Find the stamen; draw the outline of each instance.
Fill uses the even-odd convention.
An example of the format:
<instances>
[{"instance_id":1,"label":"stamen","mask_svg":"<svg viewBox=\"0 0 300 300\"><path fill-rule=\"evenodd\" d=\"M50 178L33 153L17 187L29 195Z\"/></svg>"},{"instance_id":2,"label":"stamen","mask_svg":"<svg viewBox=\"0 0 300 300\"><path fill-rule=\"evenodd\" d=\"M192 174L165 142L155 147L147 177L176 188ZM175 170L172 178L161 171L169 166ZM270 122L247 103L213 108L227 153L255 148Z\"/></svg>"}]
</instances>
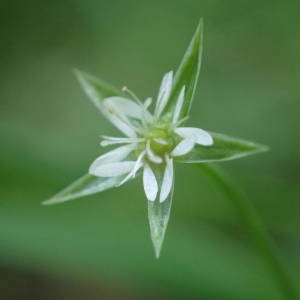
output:
<instances>
[{"instance_id":1,"label":"stamen","mask_svg":"<svg viewBox=\"0 0 300 300\"><path fill-rule=\"evenodd\" d=\"M128 90L127 86L123 86L122 89L122 91L126 92L131 96L133 96L131 97L139 103L137 104L144 105L142 101L136 96L136 94L129 89Z\"/></svg>"}]
</instances>

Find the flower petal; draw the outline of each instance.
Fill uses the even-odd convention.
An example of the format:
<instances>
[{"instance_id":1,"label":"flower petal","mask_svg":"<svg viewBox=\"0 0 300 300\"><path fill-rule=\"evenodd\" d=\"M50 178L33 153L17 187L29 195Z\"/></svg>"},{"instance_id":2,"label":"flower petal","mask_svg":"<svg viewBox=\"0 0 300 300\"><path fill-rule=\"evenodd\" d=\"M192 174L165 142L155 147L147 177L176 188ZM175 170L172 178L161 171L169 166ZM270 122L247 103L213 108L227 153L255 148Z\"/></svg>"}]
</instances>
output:
<instances>
[{"instance_id":1,"label":"flower petal","mask_svg":"<svg viewBox=\"0 0 300 300\"><path fill-rule=\"evenodd\" d=\"M144 167L143 176L143 183L144 189L146 196L149 201L154 201L156 198L158 191L158 186L157 181L155 177L154 173L147 163Z\"/></svg>"},{"instance_id":2,"label":"flower petal","mask_svg":"<svg viewBox=\"0 0 300 300\"><path fill-rule=\"evenodd\" d=\"M125 183L132 178L134 178L135 177L138 170L143 166L143 162L142 161L145 155L145 151L143 151L138 157L133 168L130 172L118 185L119 186Z\"/></svg>"},{"instance_id":3,"label":"flower petal","mask_svg":"<svg viewBox=\"0 0 300 300\"><path fill-rule=\"evenodd\" d=\"M157 117L159 117L166 105L168 101L171 91L173 80L173 71L169 71L171 72L166 73L163 78L160 87L154 114Z\"/></svg>"},{"instance_id":4,"label":"flower petal","mask_svg":"<svg viewBox=\"0 0 300 300\"><path fill-rule=\"evenodd\" d=\"M121 162L113 162L105 164L103 164L94 169L90 174L100 177L111 177L123 175L130 172L134 167L135 163L135 161L123 161Z\"/></svg>"},{"instance_id":5,"label":"flower petal","mask_svg":"<svg viewBox=\"0 0 300 300\"><path fill-rule=\"evenodd\" d=\"M213 144L213 140L210 134L207 132L199 128L189 127L179 127L174 130L179 136L180 136L185 139L189 139L193 141L194 143L205 146L209 146Z\"/></svg>"},{"instance_id":6,"label":"flower petal","mask_svg":"<svg viewBox=\"0 0 300 300\"><path fill-rule=\"evenodd\" d=\"M142 118L148 122L149 123L151 123L153 120L153 116L148 110L148 109L152 102L152 98L148 97L150 98L147 98L143 104L143 109L144 109Z\"/></svg>"},{"instance_id":7,"label":"flower petal","mask_svg":"<svg viewBox=\"0 0 300 300\"><path fill-rule=\"evenodd\" d=\"M93 174L96 169L102 165L105 164L112 162L116 162L120 161L124 159L136 148L136 144L129 144L131 145L126 145L115 149L104 154L98 157L91 165L89 169L89 174Z\"/></svg>"},{"instance_id":8,"label":"flower petal","mask_svg":"<svg viewBox=\"0 0 300 300\"><path fill-rule=\"evenodd\" d=\"M144 138L134 138L118 137L102 136L102 137L104 140L100 142L100 145L104 147L106 146L118 144L136 143L138 143L144 141Z\"/></svg>"},{"instance_id":9,"label":"flower petal","mask_svg":"<svg viewBox=\"0 0 300 300\"><path fill-rule=\"evenodd\" d=\"M112 108L118 112L118 114L133 118L142 119L146 113L150 115L150 113L146 110L144 105L140 105L133 101L122 97L109 97L104 100L104 104L108 107Z\"/></svg>"},{"instance_id":10,"label":"flower petal","mask_svg":"<svg viewBox=\"0 0 300 300\"><path fill-rule=\"evenodd\" d=\"M172 188L173 184L174 169L173 166L173 159L171 159L168 157L166 157L166 167L164 173L161 189L160 196L160 201L161 203L165 201L167 198Z\"/></svg>"},{"instance_id":11,"label":"flower petal","mask_svg":"<svg viewBox=\"0 0 300 300\"><path fill-rule=\"evenodd\" d=\"M154 141L159 144L164 145L168 145L168 143L165 139L159 138L153 138Z\"/></svg>"},{"instance_id":12,"label":"flower petal","mask_svg":"<svg viewBox=\"0 0 300 300\"><path fill-rule=\"evenodd\" d=\"M119 116L115 115L115 112L113 111L109 111L109 113L107 117L111 123L127 136L130 137L137 137L134 127L130 125L129 121L125 121L120 118Z\"/></svg>"},{"instance_id":13,"label":"flower petal","mask_svg":"<svg viewBox=\"0 0 300 300\"><path fill-rule=\"evenodd\" d=\"M146 145L146 152L149 159L151 161L154 163L159 164L163 162L162 158L156 155L152 150L150 144L149 140Z\"/></svg>"},{"instance_id":14,"label":"flower petal","mask_svg":"<svg viewBox=\"0 0 300 300\"><path fill-rule=\"evenodd\" d=\"M182 107L184 99L185 91L185 86L183 86L178 97L174 111L173 116L173 124L176 124L178 122Z\"/></svg>"},{"instance_id":15,"label":"flower petal","mask_svg":"<svg viewBox=\"0 0 300 300\"><path fill-rule=\"evenodd\" d=\"M176 147L175 147L171 153L172 156L181 156L186 154L191 151L194 147L195 143L190 139L183 139L182 141L178 143Z\"/></svg>"}]
</instances>

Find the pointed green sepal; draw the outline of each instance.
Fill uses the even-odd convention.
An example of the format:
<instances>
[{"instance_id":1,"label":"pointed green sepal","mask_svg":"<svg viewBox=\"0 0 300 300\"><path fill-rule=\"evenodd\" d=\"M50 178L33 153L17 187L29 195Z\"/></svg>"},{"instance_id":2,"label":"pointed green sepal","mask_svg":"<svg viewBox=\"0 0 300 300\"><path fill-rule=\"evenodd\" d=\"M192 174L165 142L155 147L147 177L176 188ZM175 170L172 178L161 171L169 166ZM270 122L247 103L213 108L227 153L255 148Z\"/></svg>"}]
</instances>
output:
<instances>
[{"instance_id":1,"label":"pointed green sepal","mask_svg":"<svg viewBox=\"0 0 300 300\"><path fill-rule=\"evenodd\" d=\"M183 104L180 115L180 120L188 116L192 103L199 75L201 63L202 54L203 50L203 19L200 19L198 26L186 51L182 60L176 72L170 97L167 105L164 112L167 114L173 111L177 101L181 89L185 86L185 95Z\"/></svg>"},{"instance_id":2,"label":"pointed green sepal","mask_svg":"<svg viewBox=\"0 0 300 300\"><path fill-rule=\"evenodd\" d=\"M75 68L74 72L81 86L85 93L96 107L105 115L106 115L105 109L103 106L102 101L106 98L113 96L122 96L123 94L122 92L113 86L102 80L86 73Z\"/></svg>"},{"instance_id":3,"label":"pointed green sepal","mask_svg":"<svg viewBox=\"0 0 300 300\"><path fill-rule=\"evenodd\" d=\"M172 203L174 187L174 177L173 180L173 184L170 193L167 198L164 202L160 203L159 198L154 201L148 201L148 216L150 228L150 232L156 258L159 259L166 231L169 220ZM156 172L155 175L159 185L161 185L162 179L162 172Z\"/></svg>"},{"instance_id":4,"label":"pointed green sepal","mask_svg":"<svg viewBox=\"0 0 300 300\"><path fill-rule=\"evenodd\" d=\"M197 163L214 162L231 160L262 152L269 150L267 146L262 145L241 139L234 138L226 135L215 133L210 133L213 138L213 145L209 146L196 145L192 151L187 154L176 159L177 162L188 163Z\"/></svg>"},{"instance_id":5,"label":"pointed green sepal","mask_svg":"<svg viewBox=\"0 0 300 300\"><path fill-rule=\"evenodd\" d=\"M49 199L41 203L47 205L55 204L63 202L90 195L107 190L116 186L121 183L125 176L111 177L96 177L92 175L86 174Z\"/></svg>"}]
</instances>

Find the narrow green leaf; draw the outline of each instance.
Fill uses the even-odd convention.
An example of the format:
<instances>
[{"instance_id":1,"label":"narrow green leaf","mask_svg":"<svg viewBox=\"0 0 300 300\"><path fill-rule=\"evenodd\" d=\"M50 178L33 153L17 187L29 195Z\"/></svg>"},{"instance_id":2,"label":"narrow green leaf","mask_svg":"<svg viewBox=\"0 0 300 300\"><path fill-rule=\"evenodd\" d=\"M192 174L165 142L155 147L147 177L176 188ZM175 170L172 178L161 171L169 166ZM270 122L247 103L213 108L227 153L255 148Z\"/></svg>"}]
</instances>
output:
<instances>
[{"instance_id":1,"label":"narrow green leaf","mask_svg":"<svg viewBox=\"0 0 300 300\"><path fill-rule=\"evenodd\" d=\"M174 187L174 179L172 189L167 199L162 203L159 202L159 198L154 201L148 201L148 216L150 228L151 237L154 248L155 254L157 259L159 258L166 231L170 215L171 205L172 207L172 202ZM156 173L156 177L159 183L161 183L162 176Z\"/></svg>"},{"instance_id":2,"label":"narrow green leaf","mask_svg":"<svg viewBox=\"0 0 300 300\"><path fill-rule=\"evenodd\" d=\"M184 156L178 157L177 162L187 163L213 162L231 160L254 154L261 152L267 151L268 147L244 140L231 137L221 134L213 133L209 133L212 135L214 142L212 146L204 146L196 145L194 149L189 153Z\"/></svg>"},{"instance_id":3,"label":"narrow green leaf","mask_svg":"<svg viewBox=\"0 0 300 300\"><path fill-rule=\"evenodd\" d=\"M122 96L123 94L121 91L109 84L104 81L86 73L76 69L74 72L79 81L81 85L81 86L86 94L95 106L105 115L107 115L106 114L103 107L102 102L105 98L113 96Z\"/></svg>"},{"instance_id":4,"label":"narrow green leaf","mask_svg":"<svg viewBox=\"0 0 300 300\"><path fill-rule=\"evenodd\" d=\"M49 199L41 203L45 205L49 205L63 202L75 199L81 197L94 194L111 188L116 186L123 180L124 176L114 177L96 177L92 175L86 174Z\"/></svg>"},{"instance_id":5,"label":"narrow green leaf","mask_svg":"<svg viewBox=\"0 0 300 300\"><path fill-rule=\"evenodd\" d=\"M203 46L203 19L200 19L198 26L186 51L177 71L176 72L172 89L170 97L167 105L165 109L165 113L169 113L173 110L180 92L183 86L185 86L185 96L183 105L181 110L180 117L181 118L188 116L192 103L197 83L200 70L202 54Z\"/></svg>"}]
</instances>

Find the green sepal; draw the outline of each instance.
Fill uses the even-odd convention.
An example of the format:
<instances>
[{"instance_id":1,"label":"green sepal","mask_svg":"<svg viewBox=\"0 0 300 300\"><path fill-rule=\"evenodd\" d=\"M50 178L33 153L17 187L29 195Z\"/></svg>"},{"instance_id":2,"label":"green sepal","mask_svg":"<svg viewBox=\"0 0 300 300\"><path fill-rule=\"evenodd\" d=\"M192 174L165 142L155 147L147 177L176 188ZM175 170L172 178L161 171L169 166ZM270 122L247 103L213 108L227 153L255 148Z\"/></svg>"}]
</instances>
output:
<instances>
[{"instance_id":1,"label":"green sepal","mask_svg":"<svg viewBox=\"0 0 300 300\"><path fill-rule=\"evenodd\" d=\"M106 116L106 109L103 105L102 101L106 98L113 96L123 96L123 93L118 89L106 82L100 79L86 73L75 68L74 72L81 86L85 93L95 106Z\"/></svg>"},{"instance_id":2,"label":"green sepal","mask_svg":"<svg viewBox=\"0 0 300 300\"><path fill-rule=\"evenodd\" d=\"M203 19L201 18L199 23L190 43L178 68L175 74L173 85L170 97L164 111L166 115L170 114L174 109L180 92L183 86L185 86L185 95L183 104L180 115L180 120L188 116L191 108L192 102L196 88L199 75L202 57L203 47Z\"/></svg>"},{"instance_id":3,"label":"green sepal","mask_svg":"<svg viewBox=\"0 0 300 300\"><path fill-rule=\"evenodd\" d=\"M158 198L154 201L148 201L148 217L150 229L151 238L153 245L155 253L156 258L159 259L166 231L169 220L172 203L174 188L174 177L173 179L173 184L170 193L167 198L164 202L160 203ZM159 186L161 186L163 175L163 170L155 170L156 178Z\"/></svg>"},{"instance_id":4,"label":"green sepal","mask_svg":"<svg viewBox=\"0 0 300 300\"><path fill-rule=\"evenodd\" d=\"M215 133L210 133L213 138L213 145L207 146L196 145L192 151L185 155L176 158L176 162L187 163L199 163L214 162L231 160L262 152L267 151L269 148L266 146L255 143L241 139L231 137L226 135Z\"/></svg>"},{"instance_id":5,"label":"green sepal","mask_svg":"<svg viewBox=\"0 0 300 300\"><path fill-rule=\"evenodd\" d=\"M124 179L124 176L112 177L96 177L90 174L86 174L49 199L41 203L47 205L55 204L63 202L90 195L107 190L116 186Z\"/></svg>"}]
</instances>

